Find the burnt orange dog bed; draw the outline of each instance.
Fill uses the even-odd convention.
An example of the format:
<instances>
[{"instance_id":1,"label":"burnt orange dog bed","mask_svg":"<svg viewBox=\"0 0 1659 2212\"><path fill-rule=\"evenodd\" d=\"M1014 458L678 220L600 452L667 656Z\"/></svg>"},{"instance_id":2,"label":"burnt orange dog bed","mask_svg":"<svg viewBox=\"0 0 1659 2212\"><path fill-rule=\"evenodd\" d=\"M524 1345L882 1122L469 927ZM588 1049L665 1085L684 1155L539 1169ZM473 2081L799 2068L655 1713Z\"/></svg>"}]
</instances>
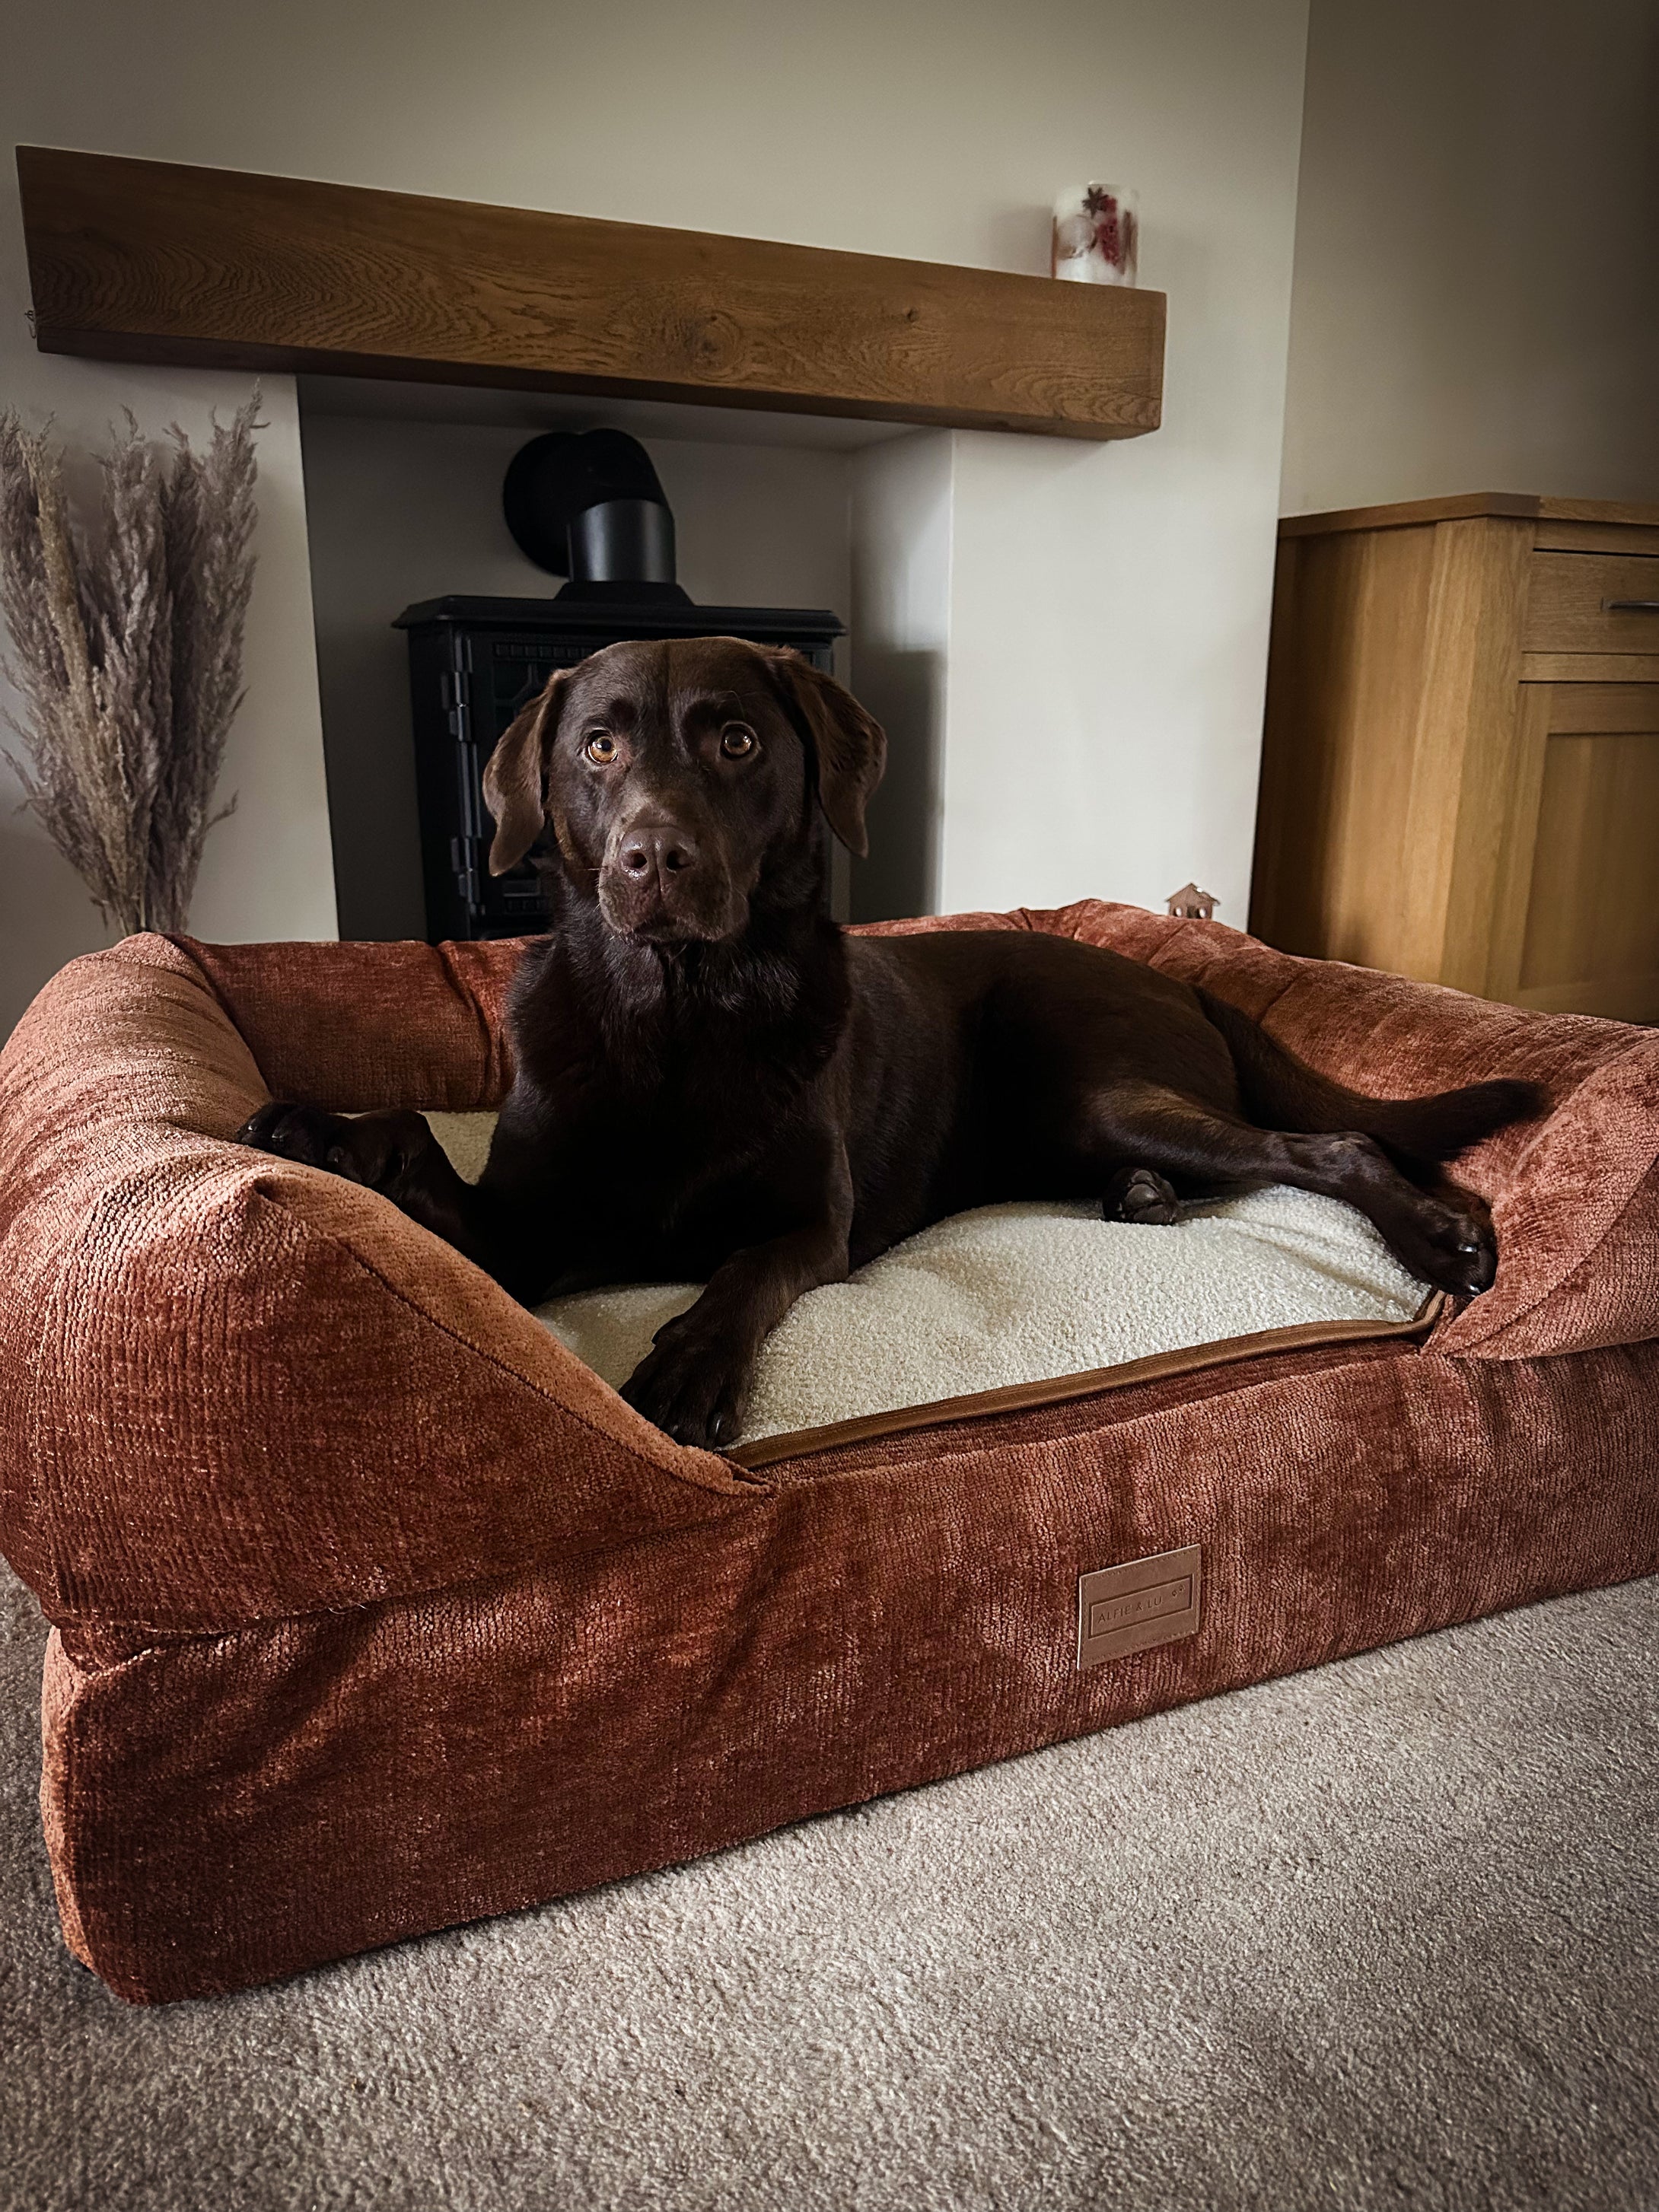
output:
<instances>
[{"instance_id":1,"label":"burnt orange dog bed","mask_svg":"<svg viewBox=\"0 0 1659 2212\"><path fill-rule=\"evenodd\" d=\"M1549 1117L1497 1136L1459 1170L1492 1198L1502 1256L1488 1294L1401 1323L1291 1329L787 1437L728 1459L673 1445L482 1274L370 1193L228 1141L269 1091L339 1109L487 1109L507 1087L500 1016L514 947L295 945L228 948L142 938L68 967L36 1001L0 1064L0 1539L54 1624L45 1677L44 1811L66 1938L78 1956L132 2001L202 1996L718 1848L781 1823L1437 1626L1659 1567L1658 1037L1604 1021L1530 1015L1362 970L1289 958L1224 928L1094 904L965 921L1076 934L1202 982L1350 1085L1397 1095L1511 1074L1547 1086Z\"/></svg>"}]
</instances>

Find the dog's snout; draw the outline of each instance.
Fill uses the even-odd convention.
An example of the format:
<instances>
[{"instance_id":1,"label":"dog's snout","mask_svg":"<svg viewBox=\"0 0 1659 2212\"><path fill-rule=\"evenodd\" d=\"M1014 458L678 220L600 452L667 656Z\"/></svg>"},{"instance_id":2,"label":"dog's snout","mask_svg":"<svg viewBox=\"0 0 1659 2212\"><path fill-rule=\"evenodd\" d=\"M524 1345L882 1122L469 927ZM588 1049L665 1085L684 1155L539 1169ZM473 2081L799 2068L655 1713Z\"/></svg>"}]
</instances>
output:
<instances>
[{"instance_id":1,"label":"dog's snout","mask_svg":"<svg viewBox=\"0 0 1659 2212\"><path fill-rule=\"evenodd\" d=\"M581 788L595 800L605 835L595 872L600 908L606 924L620 937L661 946L716 941L735 934L747 916L747 890L734 878L732 822L722 817L720 801L732 799L727 787L665 757L671 749L665 735L647 732L638 738L638 755L623 779L590 779Z\"/></svg>"},{"instance_id":2,"label":"dog's snout","mask_svg":"<svg viewBox=\"0 0 1659 2212\"><path fill-rule=\"evenodd\" d=\"M619 865L630 876L641 879L654 873L660 878L686 873L697 865L699 855L696 841L679 825L665 823L635 823L623 838L618 854Z\"/></svg>"}]
</instances>

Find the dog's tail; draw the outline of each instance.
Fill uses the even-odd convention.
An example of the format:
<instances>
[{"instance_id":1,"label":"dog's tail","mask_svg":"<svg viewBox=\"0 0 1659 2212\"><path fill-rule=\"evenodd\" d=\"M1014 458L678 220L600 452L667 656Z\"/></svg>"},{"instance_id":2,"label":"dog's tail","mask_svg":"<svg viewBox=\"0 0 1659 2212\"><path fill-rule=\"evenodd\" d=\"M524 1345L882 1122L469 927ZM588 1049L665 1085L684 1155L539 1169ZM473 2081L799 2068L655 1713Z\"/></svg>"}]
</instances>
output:
<instances>
[{"instance_id":1,"label":"dog's tail","mask_svg":"<svg viewBox=\"0 0 1659 2212\"><path fill-rule=\"evenodd\" d=\"M1413 1099L1381 1099L1352 1091L1306 1066L1273 1040L1253 1018L1201 988L1197 993L1208 1018L1226 1040L1238 1075L1245 1111L1261 1127L1316 1133L1356 1132L1370 1136L1404 1164L1426 1165L1449 1160L1497 1130L1541 1110L1545 1095L1535 1084L1510 1079L1493 1080Z\"/></svg>"}]
</instances>

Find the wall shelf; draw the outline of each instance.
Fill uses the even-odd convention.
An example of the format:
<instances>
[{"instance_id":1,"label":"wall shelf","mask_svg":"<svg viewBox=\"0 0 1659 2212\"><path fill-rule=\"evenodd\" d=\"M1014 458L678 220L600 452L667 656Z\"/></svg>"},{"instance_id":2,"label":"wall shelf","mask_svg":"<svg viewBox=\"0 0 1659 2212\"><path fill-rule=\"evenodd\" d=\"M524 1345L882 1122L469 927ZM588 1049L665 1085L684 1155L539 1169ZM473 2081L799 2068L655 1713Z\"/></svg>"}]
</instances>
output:
<instances>
[{"instance_id":1,"label":"wall shelf","mask_svg":"<svg viewBox=\"0 0 1659 2212\"><path fill-rule=\"evenodd\" d=\"M1160 422L1165 303L1164 295L327 184L51 149L16 149L38 343L42 350L140 362L418 380L1105 440L1145 434Z\"/></svg>"}]
</instances>

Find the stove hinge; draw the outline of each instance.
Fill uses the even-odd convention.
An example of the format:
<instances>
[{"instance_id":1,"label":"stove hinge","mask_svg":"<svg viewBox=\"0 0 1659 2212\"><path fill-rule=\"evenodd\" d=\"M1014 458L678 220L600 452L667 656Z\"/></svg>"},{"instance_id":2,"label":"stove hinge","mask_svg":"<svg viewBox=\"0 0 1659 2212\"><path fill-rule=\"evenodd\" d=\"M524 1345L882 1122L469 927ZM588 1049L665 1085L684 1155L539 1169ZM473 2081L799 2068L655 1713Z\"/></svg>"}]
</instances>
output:
<instances>
[{"instance_id":1,"label":"stove hinge","mask_svg":"<svg viewBox=\"0 0 1659 2212\"><path fill-rule=\"evenodd\" d=\"M459 895L468 911L476 911L481 904L486 830L480 803L480 771L470 693L472 668L471 640L455 635L452 640L452 666L440 679L447 724L455 746L453 760L461 832L449 840L450 859Z\"/></svg>"}]
</instances>

